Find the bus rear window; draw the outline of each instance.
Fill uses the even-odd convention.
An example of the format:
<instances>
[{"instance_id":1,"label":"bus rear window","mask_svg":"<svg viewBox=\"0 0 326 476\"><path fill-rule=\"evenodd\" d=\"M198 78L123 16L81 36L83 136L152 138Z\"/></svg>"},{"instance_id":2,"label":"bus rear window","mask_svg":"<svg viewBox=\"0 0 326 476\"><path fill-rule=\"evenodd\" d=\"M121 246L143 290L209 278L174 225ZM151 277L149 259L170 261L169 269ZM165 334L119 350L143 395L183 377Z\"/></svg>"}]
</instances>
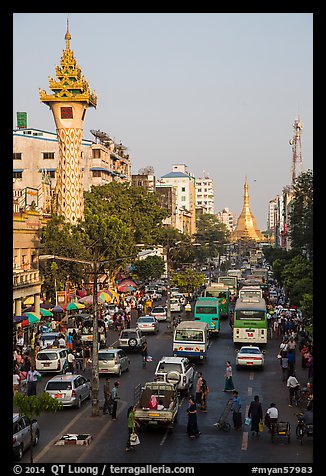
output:
<instances>
[{"instance_id":1,"label":"bus rear window","mask_svg":"<svg viewBox=\"0 0 326 476\"><path fill-rule=\"evenodd\" d=\"M247 310L243 310L241 311L236 311L236 316L235 316L237 320L251 320L262 321L266 319L266 314L262 311Z\"/></svg>"},{"instance_id":2,"label":"bus rear window","mask_svg":"<svg viewBox=\"0 0 326 476\"><path fill-rule=\"evenodd\" d=\"M196 341L203 342L204 340L203 331L199 331L194 329L189 329L187 330L178 330L176 331L174 340L177 341Z\"/></svg>"},{"instance_id":3,"label":"bus rear window","mask_svg":"<svg viewBox=\"0 0 326 476\"><path fill-rule=\"evenodd\" d=\"M217 307L215 306L197 306L195 310L195 314L212 315L216 315L217 313Z\"/></svg>"}]
</instances>

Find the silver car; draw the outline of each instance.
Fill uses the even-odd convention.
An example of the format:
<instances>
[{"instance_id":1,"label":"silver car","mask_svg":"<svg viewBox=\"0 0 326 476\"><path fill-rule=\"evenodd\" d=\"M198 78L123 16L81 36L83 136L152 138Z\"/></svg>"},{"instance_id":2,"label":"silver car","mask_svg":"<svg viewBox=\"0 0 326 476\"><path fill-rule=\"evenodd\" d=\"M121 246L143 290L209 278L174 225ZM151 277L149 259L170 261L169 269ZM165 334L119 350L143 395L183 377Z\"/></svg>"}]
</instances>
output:
<instances>
[{"instance_id":1,"label":"silver car","mask_svg":"<svg viewBox=\"0 0 326 476\"><path fill-rule=\"evenodd\" d=\"M104 349L100 349L98 352L99 374L107 374L112 373L121 376L123 371L128 371L129 367L130 361L125 351L121 349L117 348L108 348Z\"/></svg>"},{"instance_id":2,"label":"silver car","mask_svg":"<svg viewBox=\"0 0 326 476\"><path fill-rule=\"evenodd\" d=\"M126 351L132 350L136 351L137 350L141 350L144 342L146 340L145 336L142 335L141 331L135 328L128 328L130 329L125 329L120 332L119 338L117 347L125 350Z\"/></svg>"},{"instance_id":3,"label":"silver car","mask_svg":"<svg viewBox=\"0 0 326 476\"><path fill-rule=\"evenodd\" d=\"M154 316L147 315L139 317L136 323L136 328L140 330L143 333L156 333L156 335L159 331L159 325L157 320Z\"/></svg>"},{"instance_id":4,"label":"silver car","mask_svg":"<svg viewBox=\"0 0 326 476\"><path fill-rule=\"evenodd\" d=\"M23 456L24 451L31 446L31 440L30 425L28 419L23 416L20 416L19 413L13 413L13 455L15 460L21 460ZM33 419L32 425L33 437L33 445L35 446L39 443L40 431L38 423L36 419Z\"/></svg>"},{"instance_id":5,"label":"silver car","mask_svg":"<svg viewBox=\"0 0 326 476\"><path fill-rule=\"evenodd\" d=\"M85 378L84 376L76 374L68 374L55 376L47 382L44 391L57 400L64 406L70 406L80 408L83 400L91 398L91 386L90 381Z\"/></svg>"},{"instance_id":6,"label":"silver car","mask_svg":"<svg viewBox=\"0 0 326 476\"><path fill-rule=\"evenodd\" d=\"M158 321L166 321L167 319L167 312L165 307L163 306L155 306L151 312L151 315L155 317Z\"/></svg>"}]
</instances>

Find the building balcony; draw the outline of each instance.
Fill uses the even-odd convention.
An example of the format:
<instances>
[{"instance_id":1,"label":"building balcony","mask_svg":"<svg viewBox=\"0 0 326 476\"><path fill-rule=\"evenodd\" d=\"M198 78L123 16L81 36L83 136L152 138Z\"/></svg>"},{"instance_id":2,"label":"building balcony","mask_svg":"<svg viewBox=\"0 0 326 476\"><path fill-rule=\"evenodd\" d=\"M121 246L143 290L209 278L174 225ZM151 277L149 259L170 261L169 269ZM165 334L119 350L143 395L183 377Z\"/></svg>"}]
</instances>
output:
<instances>
[{"instance_id":1,"label":"building balcony","mask_svg":"<svg viewBox=\"0 0 326 476\"><path fill-rule=\"evenodd\" d=\"M38 285L41 285L43 281L42 280L39 273L39 270L30 270L24 271L19 269L13 271L13 285L14 289Z\"/></svg>"}]
</instances>

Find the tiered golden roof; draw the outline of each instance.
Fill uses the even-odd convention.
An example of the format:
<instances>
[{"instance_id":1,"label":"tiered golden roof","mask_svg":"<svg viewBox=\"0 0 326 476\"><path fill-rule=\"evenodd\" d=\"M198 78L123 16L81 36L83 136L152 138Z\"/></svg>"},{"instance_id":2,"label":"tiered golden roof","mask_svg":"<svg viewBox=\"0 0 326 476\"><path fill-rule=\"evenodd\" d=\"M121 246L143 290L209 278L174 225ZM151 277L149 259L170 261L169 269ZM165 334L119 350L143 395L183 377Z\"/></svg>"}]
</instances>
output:
<instances>
[{"instance_id":1,"label":"tiered golden roof","mask_svg":"<svg viewBox=\"0 0 326 476\"><path fill-rule=\"evenodd\" d=\"M47 94L45 90L39 89L40 98L41 102L48 104L49 102L62 101L71 101L86 102L89 106L96 107L97 101L97 97L94 91L91 93L87 80L82 76L81 69L78 65L74 57L74 53L70 48L70 41L71 37L67 22L67 31L65 37L66 43L66 47L60 60L60 66L55 67L57 80L49 77L49 86L54 94Z\"/></svg>"},{"instance_id":2,"label":"tiered golden roof","mask_svg":"<svg viewBox=\"0 0 326 476\"><path fill-rule=\"evenodd\" d=\"M249 198L247 176L246 178L244 188L244 203L242 211L238 219L237 225L235 231L233 232L232 239L235 240L246 239L258 241L265 241L265 238L257 226L256 221L250 209L249 202Z\"/></svg>"}]
</instances>

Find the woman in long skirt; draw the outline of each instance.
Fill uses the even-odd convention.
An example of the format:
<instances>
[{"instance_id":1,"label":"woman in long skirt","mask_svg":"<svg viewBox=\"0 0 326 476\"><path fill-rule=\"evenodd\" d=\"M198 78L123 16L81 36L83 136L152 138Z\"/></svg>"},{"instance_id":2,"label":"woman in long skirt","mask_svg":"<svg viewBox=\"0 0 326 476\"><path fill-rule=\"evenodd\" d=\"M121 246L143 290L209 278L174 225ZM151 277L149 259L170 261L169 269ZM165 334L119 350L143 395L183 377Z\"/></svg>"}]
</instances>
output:
<instances>
[{"instance_id":1,"label":"woman in long skirt","mask_svg":"<svg viewBox=\"0 0 326 476\"><path fill-rule=\"evenodd\" d=\"M226 362L225 381L225 386L223 391L228 392L228 391L232 391L234 390L234 386L232 378L232 367L230 361L228 361Z\"/></svg>"},{"instance_id":2,"label":"woman in long skirt","mask_svg":"<svg viewBox=\"0 0 326 476\"><path fill-rule=\"evenodd\" d=\"M198 429L197 420L197 411L196 404L194 400L193 396L189 396L188 401L189 404L187 410L188 418L187 431L188 435L190 438L194 438L200 435L200 433Z\"/></svg>"}]
</instances>

